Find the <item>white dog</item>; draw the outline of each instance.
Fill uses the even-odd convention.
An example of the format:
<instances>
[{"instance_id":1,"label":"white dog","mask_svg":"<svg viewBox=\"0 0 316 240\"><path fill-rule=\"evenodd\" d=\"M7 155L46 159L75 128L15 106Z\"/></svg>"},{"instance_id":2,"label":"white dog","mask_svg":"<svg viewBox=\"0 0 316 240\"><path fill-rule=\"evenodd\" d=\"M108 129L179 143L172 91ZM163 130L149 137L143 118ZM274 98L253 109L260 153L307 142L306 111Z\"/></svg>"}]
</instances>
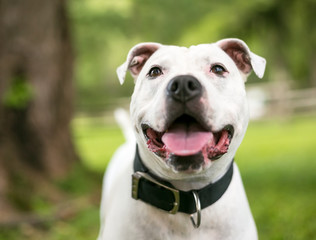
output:
<instances>
[{"instance_id":1,"label":"white dog","mask_svg":"<svg viewBox=\"0 0 316 240\"><path fill-rule=\"evenodd\" d=\"M101 228L98 240L156 240L213 239L254 240L258 238L255 224L249 206L237 165L233 161L235 153L243 138L248 124L249 117L244 84L252 69L262 79L265 68L265 60L251 52L245 43L238 39L225 39L212 44L205 44L189 47L167 46L156 43L141 43L132 48L128 54L127 60L117 71L120 82L124 82L126 71L130 71L135 80L135 87L130 106L131 123L130 127L121 119L128 141L115 154L107 170L104 181L101 208Z\"/></svg>"}]
</instances>

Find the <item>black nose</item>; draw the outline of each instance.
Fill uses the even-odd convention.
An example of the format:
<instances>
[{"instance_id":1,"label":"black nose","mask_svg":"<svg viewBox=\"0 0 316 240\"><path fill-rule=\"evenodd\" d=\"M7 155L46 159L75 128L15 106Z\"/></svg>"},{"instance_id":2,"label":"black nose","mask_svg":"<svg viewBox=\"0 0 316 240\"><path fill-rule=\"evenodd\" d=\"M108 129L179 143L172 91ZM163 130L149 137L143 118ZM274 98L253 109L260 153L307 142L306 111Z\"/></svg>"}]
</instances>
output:
<instances>
[{"instance_id":1,"label":"black nose","mask_svg":"<svg viewBox=\"0 0 316 240\"><path fill-rule=\"evenodd\" d=\"M168 96L172 97L174 100L179 101L183 103L193 99L201 95L202 89L202 87L199 81L194 77L190 75L180 75L182 76L177 76L170 80L167 87L167 92Z\"/></svg>"}]
</instances>

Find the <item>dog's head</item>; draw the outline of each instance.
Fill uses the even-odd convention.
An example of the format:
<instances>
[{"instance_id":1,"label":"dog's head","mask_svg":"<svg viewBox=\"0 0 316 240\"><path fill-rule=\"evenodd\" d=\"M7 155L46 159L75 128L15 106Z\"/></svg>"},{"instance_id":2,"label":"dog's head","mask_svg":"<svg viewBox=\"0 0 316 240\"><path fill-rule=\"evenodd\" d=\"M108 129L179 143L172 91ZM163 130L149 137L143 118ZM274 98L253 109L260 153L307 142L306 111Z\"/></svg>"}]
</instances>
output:
<instances>
[{"instance_id":1,"label":"dog's head","mask_svg":"<svg viewBox=\"0 0 316 240\"><path fill-rule=\"evenodd\" d=\"M131 103L131 115L141 155L146 166L159 176L166 178L182 179L192 176L204 176L213 165L222 162L221 166L228 166L242 140L247 127L249 117L244 84L252 69L258 77L263 78L265 66L265 60L251 52L245 43L238 39L225 39L215 43L193 46L189 48L173 46L167 46L156 43L141 43L131 49L124 64L117 69L120 82L124 82L126 72L129 70L135 80L135 88Z\"/></svg>"}]
</instances>

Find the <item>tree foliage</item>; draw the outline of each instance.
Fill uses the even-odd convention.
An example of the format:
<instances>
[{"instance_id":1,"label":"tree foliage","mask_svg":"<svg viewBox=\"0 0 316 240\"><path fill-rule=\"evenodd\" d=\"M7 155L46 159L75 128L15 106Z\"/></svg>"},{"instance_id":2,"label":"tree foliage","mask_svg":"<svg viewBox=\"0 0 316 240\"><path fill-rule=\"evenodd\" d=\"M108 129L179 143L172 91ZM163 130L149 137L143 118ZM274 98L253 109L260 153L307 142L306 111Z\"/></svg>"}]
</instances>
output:
<instances>
[{"instance_id":1,"label":"tree foliage","mask_svg":"<svg viewBox=\"0 0 316 240\"><path fill-rule=\"evenodd\" d=\"M77 69L76 73L78 89L80 96L78 104L81 109L85 107L98 106L99 101L103 103L114 97L130 95L133 85L132 81L128 81L125 87L121 88L117 82L115 74L115 68L124 61L128 50L137 42L152 41L170 44L187 46L202 43L213 42L224 37L237 37L245 40L253 51L266 58L268 62L266 76L264 81L278 81L281 72L298 87L305 87L316 86L316 31L313 25L316 21L314 11L316 3L312 0L255 0L251 1L243 0L227 0L219 1L199 0L195 1L189 0L117 0L113 1L93 0L88 1L80 0L70 0L70 6L77 52Z\"/></svg>"}]
</instances>

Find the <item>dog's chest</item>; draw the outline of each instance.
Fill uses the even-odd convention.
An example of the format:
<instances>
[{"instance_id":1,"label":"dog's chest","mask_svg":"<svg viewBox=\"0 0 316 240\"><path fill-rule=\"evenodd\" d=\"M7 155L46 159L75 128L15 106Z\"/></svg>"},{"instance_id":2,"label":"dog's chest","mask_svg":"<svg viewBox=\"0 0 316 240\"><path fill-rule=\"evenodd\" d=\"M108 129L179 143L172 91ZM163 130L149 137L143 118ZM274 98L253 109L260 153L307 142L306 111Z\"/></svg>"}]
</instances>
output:
<instances>
[{"instance_id":1,"label":"dog's chest","mask_svg":"<svg viewBox=\"0 0 316 240\"><path fill-rule=\"evenodd\" d=\"M225 197L211 207L202 210L202 225L196 230L191 223L189 214L179 213L173 215L142 202L130 199L129 203L127 220L123 222L125 226L121 226L121 228L126 230L119 232L124 235L123 237L114 239L132 239L139 240L143 239L162 240L190 240L194 239L205 240L215 239L236 240L236 238L239 233L238 228L241 224L235 224L236 220L234 218L232 213L237 212L233 209L227 206L228 197L229 198L229 193ZM226 207L226 211L223 212L222 207L223 203Z\"/></svg>"},{"instance_id":2,"label":"dog's chest","mask_svg":"<svg viewBox=\"0 0 316 240\"><path fill-rule=\"evenodd\" d=\"M234 236L230 236L230 234L235 232L235 238L237 233L231 227L229 222L224 222L209 211L210 210L203 211L203 222L199 229L195 229L191 223L189 216L190 215L178 213L177 215L170 215L160 210L152 209L151 207L147 208L142 207L140 210L143 214L136 213L134 219L129 222L133 224L128 227L129 230L125 237L131 236L131 232L136 237L135 240L143 239L160 240L162 239L167 240L188 240L197 239L201 240L220 239L235 240ZM231 229L228 232L227 229ZM126 237L121 239L127 239Z\"/></svg>"}]
</instances>

